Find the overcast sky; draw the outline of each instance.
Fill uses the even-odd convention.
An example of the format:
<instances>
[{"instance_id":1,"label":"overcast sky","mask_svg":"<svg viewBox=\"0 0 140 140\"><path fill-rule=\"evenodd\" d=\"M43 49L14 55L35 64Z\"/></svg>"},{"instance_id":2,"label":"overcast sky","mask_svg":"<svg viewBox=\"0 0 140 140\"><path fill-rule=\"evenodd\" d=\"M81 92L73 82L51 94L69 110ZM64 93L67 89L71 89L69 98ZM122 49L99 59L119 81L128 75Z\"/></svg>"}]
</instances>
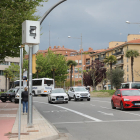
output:
<instances>
[{"instance_id":1,"label":"overcast sky","mask_svg":"<svg viewBox=\"0 0 140 140\"><path fill-rule=\"evenodd\" d=\"M59 46L63 46L66 48L72 49L79 50L81 42L81 40L79 39L68 38L68 36L80 38L82 33L82 46L85 52L90 47L95 50L100 49L104 49L108 47L109 42L114 41L127 41L127 34L140 34L140 24L126 24L125 22L127 21L140 23L140 0L68 0L55 8L46 18L43 22L41 26L41 41L39 49L44 50L48 49L49 45L49 29L50 31L50 47ZM42 17L46 11L52 7L55 4L61 0L50 0L47 2L43 3L43 7L39 7L36 14Z\"/></svg>"}]
</instances>

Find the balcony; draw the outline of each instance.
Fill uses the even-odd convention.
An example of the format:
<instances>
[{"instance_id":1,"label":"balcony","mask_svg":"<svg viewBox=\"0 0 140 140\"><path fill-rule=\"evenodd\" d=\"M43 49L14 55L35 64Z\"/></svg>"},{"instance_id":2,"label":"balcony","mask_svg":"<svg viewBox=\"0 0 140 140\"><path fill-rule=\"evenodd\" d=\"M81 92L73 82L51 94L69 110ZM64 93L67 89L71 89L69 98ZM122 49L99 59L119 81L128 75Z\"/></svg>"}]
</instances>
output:
<instances>
[{"instance_id":1,"label":"balcony","mask_svg":"<svg viewBox=\"0 0 140 140\"><path fill-rule=\"evenodd\" d=\"M95 58L95 60L99 60L99 58Z\"/></svg>"},{"instance_id":2,"label":"balcony","mask_svg":"<svg viewBox=\"0 0 140 140\"><path fill-rule=\"evenodd\" d=\"M107 57L103 56L105 57L100 57L99 60L101 61L105 59Z\"/></svg>"},{"instance_id":3,"label":"balcony","mask_svg":"<svg viewBox=\"0 0 140 140\"><path fill-rule=\"evenodd\" d=\"M113 55L117 56L118 55L124 55L124 52L122 51L120 51L113 54Z\"/></svg>"},{"instance_id":4,"label":"balcony","mask_svg":"<svg viewBox=\"0 0 140 140\"><path fill-rule=\"evenodd\" d=\"M123 65L123 59L119 59L121 60L118 60L116 64L113 64L113 66Z\"/></svg>"}]
</instances>

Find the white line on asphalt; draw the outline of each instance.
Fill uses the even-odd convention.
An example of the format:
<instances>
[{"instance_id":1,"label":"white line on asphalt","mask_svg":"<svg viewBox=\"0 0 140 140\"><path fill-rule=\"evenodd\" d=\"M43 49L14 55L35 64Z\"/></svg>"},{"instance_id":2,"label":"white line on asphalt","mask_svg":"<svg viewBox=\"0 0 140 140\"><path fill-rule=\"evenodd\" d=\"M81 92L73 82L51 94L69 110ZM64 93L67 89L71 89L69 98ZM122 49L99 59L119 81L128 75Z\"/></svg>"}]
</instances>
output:
<instances>
[{"instance_id":1,"label":"white line on asphalt","mask_svg":"<svg viewBox=\"0 0 140 140\"><path fill-rule=\"evenodd\" d=\"M105 115L109 115L114 116L113 113L107 113L100 111L97 112L101 113Z\"/></svg>"},{"instance_id":2,"label":"white line on asphalt","mask_svg":"<svg viewBox=\"0 0 140 140\"><path fill-rule=\"evenodd\" d=\"M96 105L90 104L91 106L95 106Z\"/></svg>"},{"instance_id":3,"label":"white line on asphalt","mask_svg":"<svg viewBox=\"0 0 140 140\"><path fill-rule=\"evenodd\" d=\"M110 108L104 107L100 106L101 108L112 109Z\"/></svg>"},{"instance_id":4,"label":"white line on asphalt","mask_svg":"<svg viewBox=\"0 0 140 140\"><path fill-rule=\"evenodd\" d=\"M55 110L51 111L43 111L44 113L55 112L67 112L67 110Z\"/></svg>"},{"instance_id":5,"label":"white line on asphalt","mask_svg":"<svg viewBox=\"0 0 140 140\"><path fill-rule=\"evenodd\" d=\"M61 122L51 123L54 124L74 124L79 123L77 124L82 123L107 123L120 122L140 122L140 120L113 120L109 121L90 121L76 122Z\"/></svg>"},{"instance_id":6,"label":"white line on asphalt","mask_svg":"<svg viewBox=\"0 0 140 140\"><path fill-rule=\"evenodd\" d=\"M16 117L16 114L0 114L0 117Z\"/></svg>"},{"instance_id":7,"label":"white line on asphalt","mask_svg":"<svg viewBox=\"0 0 140 140\"><path fill-rule=\"evenodd\" d=\"M82 116L95 121L102 121L102 120L95 118L80 112L67 108L60 106L56 105L52 105L66 110L67 110ZM39 102L35 101L37 103L38 103L49 104L44 102Z\"/></svg>"},{"instance_id":8,"label":"white line on asphalt","mask_svg":"<svg viewBox=\"0 0 140 140\"><path fill-rule=\"evenodd\" d=\"M103 101L97 100L90 100L92 101L96 101L101 102L112 103L108 101Z\"/></svg>"}]
</instances>

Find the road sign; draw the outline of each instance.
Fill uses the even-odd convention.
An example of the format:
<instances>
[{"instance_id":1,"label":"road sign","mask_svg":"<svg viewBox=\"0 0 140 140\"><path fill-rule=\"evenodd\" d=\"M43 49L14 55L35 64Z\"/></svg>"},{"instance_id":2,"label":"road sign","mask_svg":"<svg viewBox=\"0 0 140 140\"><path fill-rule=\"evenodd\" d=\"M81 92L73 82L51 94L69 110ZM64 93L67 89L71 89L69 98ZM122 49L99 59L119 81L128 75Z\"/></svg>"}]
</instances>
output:
<instances>
[{"instance_id":1,"label":"road sign","mask_svg":"<svg viewBox=\"0 0 140 140\"><path fill-rule=\"evenodd\" d=\"M33 54L36 54L39 49L39 45L33 45L32 49L33 47ZM28 55L29 53L29 46L27 45L25 45L25 49L27 53Z\"/></svg>"}]
</instances>

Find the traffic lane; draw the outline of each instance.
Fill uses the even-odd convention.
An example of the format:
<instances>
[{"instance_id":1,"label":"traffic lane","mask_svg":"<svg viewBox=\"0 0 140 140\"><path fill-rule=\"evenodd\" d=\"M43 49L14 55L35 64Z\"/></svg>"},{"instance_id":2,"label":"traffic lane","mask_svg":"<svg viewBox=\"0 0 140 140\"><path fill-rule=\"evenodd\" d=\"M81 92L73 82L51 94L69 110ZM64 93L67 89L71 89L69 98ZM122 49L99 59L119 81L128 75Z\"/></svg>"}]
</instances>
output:
<instances>
[{"instance_id":1,"label":"traffic lane","mask_svg":"<svg viewBox=\"0 0 140 140\"><path fill-rule=\"evenodd\" d=\"M34 100L34 105L39 112L48 120L53 123L62 122L77 122L75 123L80 122L89 121L93 120L91 121L97 121L96 118L90 116L74 110L69 110L68 105L69 104L65 104L65 107L62 107L61 104L50 104L43 102L36 101L36 103Z\"/></svg>"},{"instance_id":2,"label":"traffic lane","mask_svg":"<svg viewBox=\"0 0 140 140\"><path fill-rule=\"evenodd\" d=\"M140 122L118 122L91 122L87 123L69 124L54 124L58 131L63 132L62 130L64 130L64 134L66 132L71 134L75 139L80 140L120 140L130 140L134 139L135 140L139 140L140 136L139 130Z\"/></svg>"},{"instance_id":3,"label":"traffic lane","mask_svg":"<svg viewBox=\"0 0 140 140\"><path fill-rule=\"evenodd\" d=\"M94 100L94 104L91 104L91 102L83 101L76 101L78 102L72 101L68 103L70 104L54 104L51 106L55 106L59 108L53 109L54 110L61 109L63 106L65 110L67 110L71 109L75 111L75 112L73 113L78 112L85 114L84 116L84 118L86 114L87 115L91 117L90 120L93 120L93 117L95 121L114 121L118 120L123 121L132 121L136 120L139 121L139 114L138 114L134 112L129 113L129 112L126 111L116 110L111 109L110 102L108 101L104 101L96 100L96 103ZM105 107L106 104L109 107ZM56 123L58 121L57 119ZM133 111L135 111L134 109ZM60 119L59 121L61 121ZM85 121L87 121L86 119Z\"/></svg>"},{"instance_id":4,"label":"traffic lane","mask_svg":"<svg viewBox=\"0 0 140 140\"><path fill-rule=\"evenodd\" d=\"M119 109L112 109L111 107L111 103L108 101L103 101L97 100L95 101L94 99L94 105L92 101L91 102L83 101L70 101L69 104L69 109L72 109L88 115L103 121L109 121L118 120L122 121L125 120L123 121L129 120L127 121L132 120L139 120L140 115L140 111L136 109L126 110L127 111L122 111ZM63 104L59 105L64 107L64 105Z\"/></svg>"}]
</instances>

